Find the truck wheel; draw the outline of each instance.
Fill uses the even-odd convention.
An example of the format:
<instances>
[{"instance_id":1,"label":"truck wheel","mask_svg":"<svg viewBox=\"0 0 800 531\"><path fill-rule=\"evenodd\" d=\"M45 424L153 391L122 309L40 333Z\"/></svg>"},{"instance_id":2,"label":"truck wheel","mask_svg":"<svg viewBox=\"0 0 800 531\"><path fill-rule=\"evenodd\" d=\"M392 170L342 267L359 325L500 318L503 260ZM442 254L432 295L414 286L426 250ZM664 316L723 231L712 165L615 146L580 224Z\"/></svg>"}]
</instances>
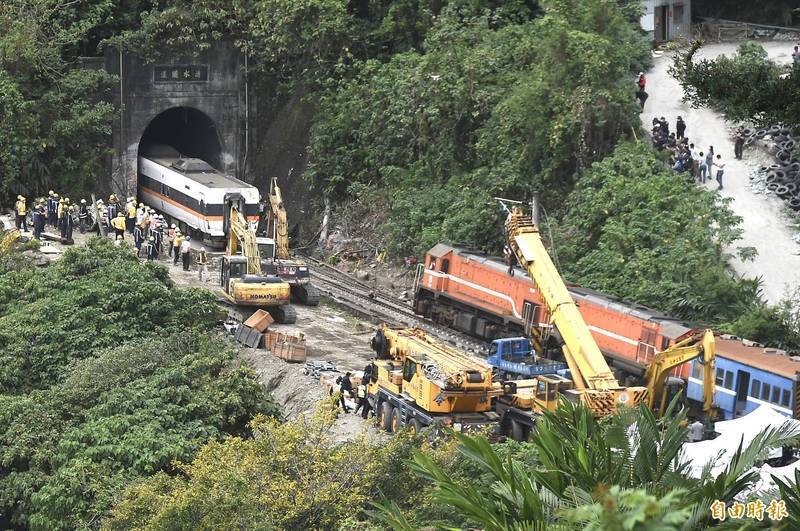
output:
<instances>
[{"instance_id":1,"label":"truck wheel","mask_svg":"<svg viewBox=\"0 0 800 531\"><path fill-rule=\"evenodd\" d=\"M391 429L389 431L393 433L397 433L400 430L401 426L400 409L396 407L392 409L390 425Z\"/></svg>"},{"instance_id":2,"label":"truck wheel","mask_svg":"<svg viewBox=\"0 0 800 531\"><path fill-rule=\"evenodd\" d=\"M510 423L511 425L511 429L512 439L516 441L521 442L527 441L529 433L530 433L528 427L521 422L515 419L511 419Z\"/></svg>"},{"instance_id":3,"label":"truck wheel","mask_svg":"<svg viewBox=\"0 0 800 531\"><path fill-rule=\"evenodd\" d=\"M421 422L417 419L416 418L412 418L408 424L414 434L418 434L422 431L423 427Z\"/></svg>"},{"instance_id":4,"label":"truck wheel","mask_svg":"<svg viewBox=\"0 0 800 531\"><path fill-rule=\"evenodd\" d=\"M392 431L392 418L395 408L388 402L383 402L381 410L381 416L380 423L384 430L391 433Z\"/></svg>"}]
</instances>

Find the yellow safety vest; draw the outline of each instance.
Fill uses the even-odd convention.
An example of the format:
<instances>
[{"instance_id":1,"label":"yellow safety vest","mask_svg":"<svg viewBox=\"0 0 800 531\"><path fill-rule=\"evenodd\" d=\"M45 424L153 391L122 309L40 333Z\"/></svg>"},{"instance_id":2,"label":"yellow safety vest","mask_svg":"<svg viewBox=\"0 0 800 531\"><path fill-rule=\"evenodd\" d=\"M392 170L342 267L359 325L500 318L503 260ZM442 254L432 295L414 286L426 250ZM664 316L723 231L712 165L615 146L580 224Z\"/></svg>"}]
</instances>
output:
<instances>
[{"instance_id":1,"label":"yellow safety vest","mask_svg":"<svg viewBox=\"0 0 800 531\"><path fill-rule=\"evenodd\" d=\"M116 217L111 220L112 225L115 229L120 230L124 230L126 226L125 221L123 217Z\"/></svg>"},{"instance_id":2,"label":"yellow safety vest","mask_svg":"<svg viewBox=\"0 0 800 531\"><path fill-rule=\"evenodd\" d=\"M62 215L64 205L63 201L60 201L57 208L57 217L61 219Z\"/></svg>"},{"instance_id":3,"label":"yellow safety vest","mask_svg":"<svg viewBox=\"0 0 800 531\"><path fill-rule=\"evenodd\" d=\"M136 218L136 207L131 204L130 204L127 209L127 214L128 218Z\"/></svg>"},{"instance_id":4,"label":"yellow safety vest","mask_svg":"<svg viewBox=\"0 0 800 531\"><path fill-rule=\"evenodd\" d=\"M174 239L173 245L175 248L179 248L182 244L185 238L183 236L179 236Z\"/></svg>"},{"instance_id":5,"label":"yellow safety vest","mask_svg":"<svg viewBox=\"0 0 800 531\"><path fill-rule=\"evenodd\" d=\"M25 201L19 200L17 202L17 211L18 215L22 216L26 215L26 205Z\"/></svg>"}]
</instances>

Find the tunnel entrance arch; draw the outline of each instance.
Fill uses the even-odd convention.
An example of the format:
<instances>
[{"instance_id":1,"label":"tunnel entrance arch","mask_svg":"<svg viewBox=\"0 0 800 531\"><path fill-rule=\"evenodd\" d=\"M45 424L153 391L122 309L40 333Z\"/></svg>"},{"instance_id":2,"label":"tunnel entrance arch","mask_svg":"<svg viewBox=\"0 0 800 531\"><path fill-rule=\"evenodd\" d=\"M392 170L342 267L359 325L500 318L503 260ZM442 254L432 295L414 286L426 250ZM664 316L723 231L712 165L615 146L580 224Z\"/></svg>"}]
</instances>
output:
<instances>
[{"instance_id":1,"label":"tunnel entrance arch","mask_svg":"<svg viewBox=\"0 0 800 531\"><path fill-rule=\"evenodd\" d=\"M195 108L183 106L170 108L158 114L152 119L143 132L138 144L138 155L146 154L156 146L165 145L172 147L183 157L189 157L202 159L217 170L224 171L222 156L224 152L219 132L216 124L207 114Z\"/></svg>"}]
</instances>

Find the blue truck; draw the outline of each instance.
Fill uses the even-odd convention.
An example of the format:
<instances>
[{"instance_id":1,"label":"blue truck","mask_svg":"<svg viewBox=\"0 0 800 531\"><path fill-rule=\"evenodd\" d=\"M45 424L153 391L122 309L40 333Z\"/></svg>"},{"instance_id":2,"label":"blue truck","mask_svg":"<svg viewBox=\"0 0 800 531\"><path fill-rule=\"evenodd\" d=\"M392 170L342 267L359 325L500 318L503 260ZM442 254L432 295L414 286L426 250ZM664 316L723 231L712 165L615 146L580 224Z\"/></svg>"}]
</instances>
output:
<instances>
[{"instance_id":1,"label":"blue truck","mask_svg":"<svg viewBox=\"0 0 800 531\"><path fill-rule=\"evenodd\" d=\"M493 368L500 379L516 379L521 378L525 379L547 374L556 374L567 369L567 363L555 361L535 356L530 339L521 337L505 338L494 340L490 346L489 354L487 361Z\"/></svg>"}]
</instances>

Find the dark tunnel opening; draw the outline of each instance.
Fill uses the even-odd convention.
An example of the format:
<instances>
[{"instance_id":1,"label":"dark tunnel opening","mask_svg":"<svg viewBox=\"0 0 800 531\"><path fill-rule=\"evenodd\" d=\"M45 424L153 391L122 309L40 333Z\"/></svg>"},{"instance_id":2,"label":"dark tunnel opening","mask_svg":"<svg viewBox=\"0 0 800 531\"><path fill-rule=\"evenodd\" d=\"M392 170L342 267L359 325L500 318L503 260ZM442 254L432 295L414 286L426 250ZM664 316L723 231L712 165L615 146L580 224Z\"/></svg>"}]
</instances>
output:
<instances>
[{"instance_id":1,"label":"dark tunnel opening","mask_svg":"<svg viewBox=\"0 0 800 531\"><path fill-rule=\"evenodd\" d=\"M204 113L196 109L188 107L175 107L167 110L156 116L146 127L139 144L139 154L147 153L149 148L154 145L167 145L176 149L182 156L202 159L218 170L222 170L222 149L219 134L213 120Z\"/></svg>"}]
</instances>

